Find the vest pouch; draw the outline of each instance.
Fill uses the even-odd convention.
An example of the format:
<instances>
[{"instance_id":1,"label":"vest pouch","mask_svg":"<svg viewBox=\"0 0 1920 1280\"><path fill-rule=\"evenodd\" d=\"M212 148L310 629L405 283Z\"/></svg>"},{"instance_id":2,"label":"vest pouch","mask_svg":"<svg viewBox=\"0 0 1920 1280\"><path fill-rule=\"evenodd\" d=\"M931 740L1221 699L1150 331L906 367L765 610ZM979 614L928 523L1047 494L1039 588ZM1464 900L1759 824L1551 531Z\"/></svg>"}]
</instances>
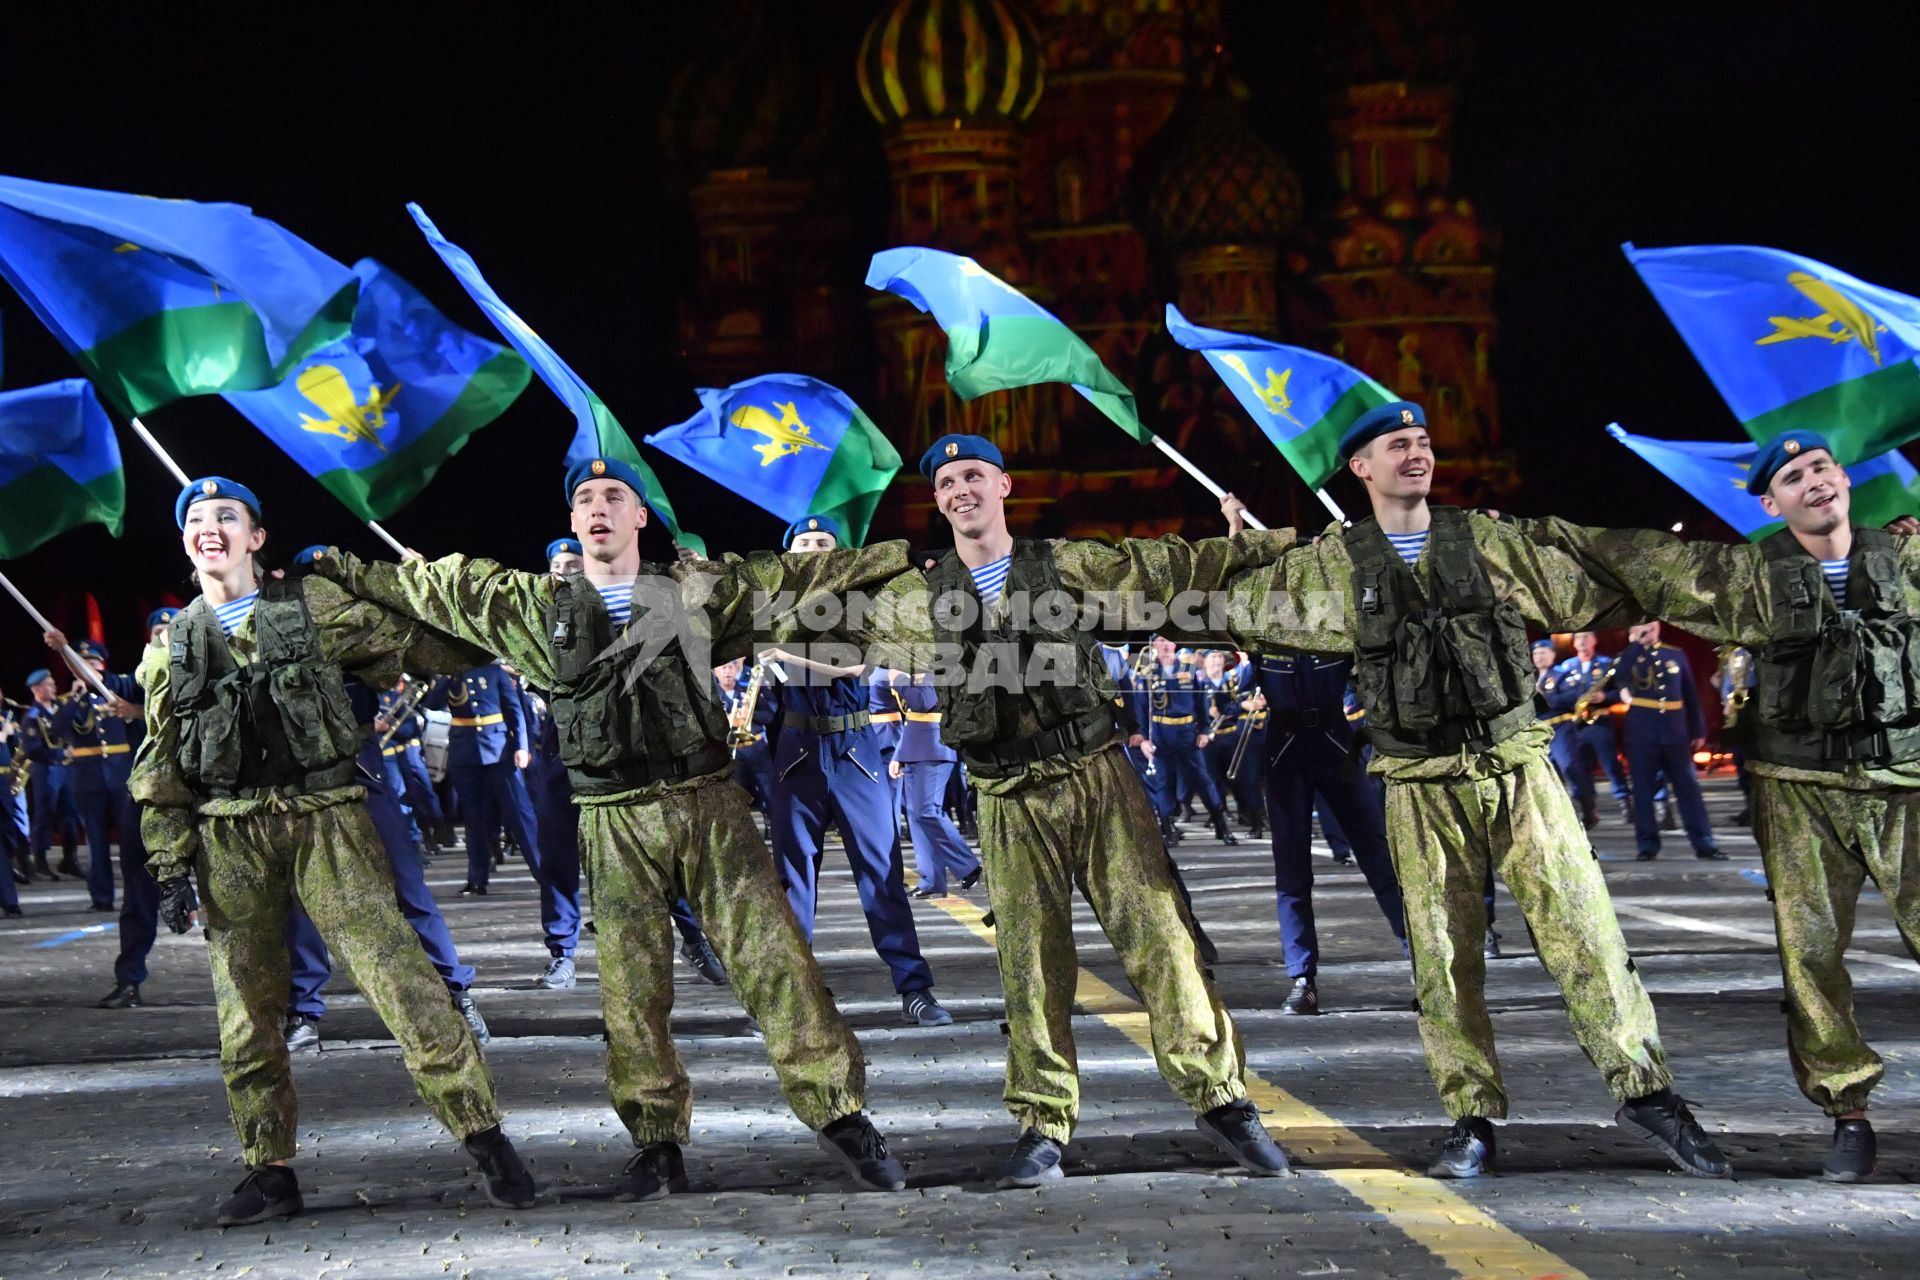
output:
<instances>
[{"instance_id":1,"label":"vest pouch","mask_svg":"<svg viewBox=\"0 0 1920 1280\"><path fill-rule=\"evenodd\" d=\"M1777 653L1756 658L1757 679L1753 699L1755 715L1764 724L1786 731L1798 731L1808 728L1807 710L1813 667L1804 654Z\"/></svg>"},{"instance_id":2,"label":"vest pouch","mask_svg":"<svg viewBox=\"0 0 1920 1280\"><path fill-rule=\"evenodd\" d=\"M1368 661L1363 658L1353 664L1352 673L1356 695L1361 705L1366 708L1368 723L1379 727L1382 731L1391 732L1400 728L1397 703L1394 690L1396 665L1388 661Z\"/></svg>"},{"instance_id":3,"label":"vest pouch","mask_svg":"<svg viewBox=\"0 0 1920 1280\"><path fill-rule=\"evenodd\" d=\"M1525 645L1525 624L1510 604L1501 604L1489 613L1457 614L1448 619L1447 642L1452 661L1450 665L1466 711L1476 718L1491 719L1514 706L1522 691L1509 687L1506 666L1500 660L1500 654L1517 643Z\"/></svg>"},{"instance_id":4,"label":"vest pouch","mask_svg":"<svg viewBox=\"0 0 1920 1280\"><path fill-rule=\"evenodd\" d=\"M290 753L300 768L310 771L328 768L354 756L358 749L358 728L343 683L333 672L304 662L273 667L270 677L273 702L278 711Z\"/></svg>"},{"instance_id":5,"label":"vest pouch","mask_svg":"<svg viewBox=\"0 0 1920 1280\"><path fill-rule=\"evenodd\" d=\"M241 708L245 700L236 675L230 675L206 690L204 703L195 715L182 723L179 744L181 768L184 776L218 787L231 788L239 785L244 753Z\"/></svg>"},{"instance_id":6,"label":"vest pouch","mask_svg":"<svg viewBox=\"0 0 1920 1280\"><path fill-rule=\"evenodd\" d=\"M1859 667L1859 707L1864 720L1877 725L1893 725L1907 718L1912 705L1908 696L1904 629L1891 619L1862 619L1860 628L1863 645Z\"/></svg>"},{"instance_id":7,"label":"vest pouch","mask_svg":"<svg viewBox=\"0 0 1920 1280\"><path fill-rule=\"evenodd\" d=\"M1425 610L1404 616L1398 631L1394 655L1386 676L1391 685L1394 717L1389 729L1419 736L1437 730L1447 709L1441 680L1447 624L1439 610ZM1367 703L1367 707L1370 720L1375 710Z\"/></svg>"},{"instance_id":8,"label":"vest pouch","mask_svg":"<svg viewBox=\"0 0 1920 1280\"><path fill-rule=\"evenodd\" d=\"M562 762L572 768L606 768L619 762L623 756L623 740L612 698L601 691L581 697L555 696L554 716Z\"/></svg>"}]
</instances>

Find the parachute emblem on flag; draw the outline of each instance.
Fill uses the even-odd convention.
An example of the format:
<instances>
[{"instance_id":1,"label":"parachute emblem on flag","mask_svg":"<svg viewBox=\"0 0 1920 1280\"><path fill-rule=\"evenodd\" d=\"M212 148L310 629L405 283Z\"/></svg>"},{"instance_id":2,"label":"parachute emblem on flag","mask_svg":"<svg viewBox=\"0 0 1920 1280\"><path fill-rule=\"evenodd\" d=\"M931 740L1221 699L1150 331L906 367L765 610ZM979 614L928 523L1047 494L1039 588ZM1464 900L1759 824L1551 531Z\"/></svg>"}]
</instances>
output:
<instances>
[{"instance_id":1,"label":"parachute emblem on flag","mask_svg":"<svg viewBox=\"0 0 1920 1280\"><path fill-rule=\"evenodd\" d=\"M766 409L756 405L744 405L730 416L729 421L742 430L767 437L767 443L751 446L761 457L760 466L766 467L783 458L797 455L805 448L826 449L827 445L811 438L811 427L799 417L795 400L783 404L776 401L774 406L781 411L777 420Z\"/></svg>"},{"instance_id":2,"label":"parachute emblem on flag","mask_svg":"<svg viewBox=\"0 0 1920 1280\"><path fill-rule=\"evenodd\" d=\"M1305 426L1290 412L1294 402L1286 389L1293 371L1289 368L1277 373L1269 366L1265 371L1265 386L1256 378L1240 355L1231 352L1220 355L1221 362L1234 369L1247 381L1253 392L1269 411L1297 425Z\"/></svg>"},{"instance_id":3,"label":"parachute emblem on flag","mask_svg":"<svg viewBox=\"0 0 1920 1280\"><path fill-rule=\"evenodd\" d=\"M388 428L386 409L403 388L399 382L384 392L374 383L364 404L357 401L350 383L339 369L330 365L321 364L308 367L297 378L296 387L303 396L326 416L320 419L302 412L300 426L307 432L334 436L348 443L365 442L385 453L389 450L377 433Z\"/></svg>"},{"instance_id":4,"label":"parachute emblem on flag","mask_svg":"<svg viewBox=\"0 0 1920 1280\"><path fill-rule=\"evenodd\" d=\"M1880 366L1881 356L1876 335L1888 329L1839 288L1806 272L1794 271L1787 276L1787 282L1823 311L1811 317L1769 316L1773 331L1755 340L1755 345L1767 345L1807 338L1822 338L1834 346L1856 341Z\"/></svg>"}]
</instances>

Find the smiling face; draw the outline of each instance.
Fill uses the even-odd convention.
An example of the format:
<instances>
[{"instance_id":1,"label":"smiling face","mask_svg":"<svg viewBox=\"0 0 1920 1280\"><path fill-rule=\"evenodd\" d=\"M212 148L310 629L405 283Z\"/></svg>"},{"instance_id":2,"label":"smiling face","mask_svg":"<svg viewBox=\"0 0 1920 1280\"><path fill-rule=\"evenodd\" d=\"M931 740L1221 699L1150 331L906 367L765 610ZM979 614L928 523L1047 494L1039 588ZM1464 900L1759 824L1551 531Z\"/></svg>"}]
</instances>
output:
<instances>
[{"instance_id":1,"label":"smiling face","mask_svg":"<svg viewBox=\"0 0 1920 1280\"><path fill-rule=\"evenodd\" d=\"M1808 449L1776 472L1760 502L1770 515L1783 519L1793 532L1818 536L1827 535L1848 522L1850 511L1850 476L1825 449Z\"/></svg>"},{"instance_id":2,"label":"smiling face","mask_svg":"<svg viewBox=\"0 0 1920 1280\"><path fill-rule=\"evenodd\" d=\"M811 553L831 551L838 547L837 539L833 533L826 531L812 531L796 534L787 550L797 553Z\"/></svg>"},{"instance_id":3,"label":"smiling face","mask_svg":"<svg viewBox=\"0 0 1920 1280\"><path fill-rule=\"evenodd\" d=\"M197 573L222 578L251 563L251 558L264 544L266 533L243 503L232 499L212 498L196 502L187 509L181 536L184 548Z\"/></svg>"},{"instance_id":4,"label":"smiling face","mask_svg":"<svg viewBox=\"0 0 1920 1280\"><path fill-rule=\"evenodd\" d=\"M623 482L613 479L589 479L574 490L570 520L572 532L582 544L587 558L605 563L617 560L636 545L639 532L648 522L648 508L637 494Z\"/></svg>"},{"instance_id":5,"label":"smiling face","mask_svg":"<svg viewBox=\"0 0 1920 1280\"><path fill-rule=\"evenodd\" d=\"M996 466L978 459L962 459L942 466L934 474L933 483L936 506L948 520L957 538L970 537L976 538L1004 525L1004 501L1011 489L1011 475Z\"/></svg>"},{"instance_id":6,"label":"smiling face","mask_svg":"<svg viewBox=\"0 0 1920 1280\"><path fill-rule=\"evenodd\" d=\"M1349 468L1367 487L1371 495L1385 499L1423 499L1430 493L1435 459L1428 433L1425 427L1411 426L1382 435L1367 443L1349 462Z\"/></svg>"}]
</instances>

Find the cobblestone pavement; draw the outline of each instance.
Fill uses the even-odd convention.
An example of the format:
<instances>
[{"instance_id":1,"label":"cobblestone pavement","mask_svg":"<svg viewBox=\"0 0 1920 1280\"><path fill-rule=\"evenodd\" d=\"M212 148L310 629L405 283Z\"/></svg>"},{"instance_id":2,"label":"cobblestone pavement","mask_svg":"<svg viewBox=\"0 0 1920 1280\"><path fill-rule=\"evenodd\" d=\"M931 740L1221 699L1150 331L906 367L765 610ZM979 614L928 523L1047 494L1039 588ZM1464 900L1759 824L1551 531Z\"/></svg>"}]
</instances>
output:
<instances>
[{"instance_id":1,"label":"cobblestone pavement","mask_svg":"<svg viewBox=\"0 0 1920 1280\"><path fill-rule=\"evenodd\" d=\"M217 1230L212 1209L242 1174L217 1072L209 974L199 936L162 936L143 1010L107 1013L90 1007L108 989L115 938L75 880L23 889L26 919L0 921L0 1275L519 1276L1249 1276L1910 1276L1920 1236L1920 970L1906 959L1878 894L1864 902L1852 964L1860 1019L1889 1066L1875 1105L1882 1169L1871 1182L1838 1188L1812 1178L1828 1145L1829 1124L1796 1093L1787 1067L1771 922L1750 834L1728 822L1738 797L1716 782L1709 800L1731 862L1697 863L1678 838L1656 864L1633 862L1630 834L1613 815L1594 833L1632 949L1654 997L1681 1087L1738 1167L1732 1182L1688 1180L1612 1126L1613 1105L1576 1046L1509 899L1499 901L1507 958L1490 963L1490 993L1515 1115L1501 1130L1502 1177L1445 1185L1417 1176L1444 1127L1419 1051L1406 968L1357 871L1319 861L1323 1017L1285 1020L1267 846L1188 840L1177 851L1222 958L1216 972L1242 1027L1259 1096L1304 1173L1270 1181L1231 1175L1156 1075L1129 985L1089 915L1077 921L1085 971L1076 1023L1087 1105L1065 1181L1040 1192L995 1192L988 1174L1014 1134L998 1100L1003 1056L997 974L978 922L981 897L916 904L922 940L956 1024L936 1031L902 1027L883 965L871 953L849 875L831 850L817 943L829 979L871 1058L871 1109L911 1173L905 1194L852 1194L782 1104L761 1048L730 996L678 966L676 1030L696 1088L689 1194L643 1205L616 1204L609 1189L629 1150L605 1096L593 948L584 948L577 991L533 990L543 959L532 882L505 869L484 901L454 897L463 869L447 856L428 871L466 958L481 969L475 993L496 1035L489 1052L512 1133L546 1193L524 1213L490 1208L465 1155L422 1108L381 1025L343 983L332 994L322 1054L297 1061L306 1216L269 1227Z\"/></svg>"}]
</instances>

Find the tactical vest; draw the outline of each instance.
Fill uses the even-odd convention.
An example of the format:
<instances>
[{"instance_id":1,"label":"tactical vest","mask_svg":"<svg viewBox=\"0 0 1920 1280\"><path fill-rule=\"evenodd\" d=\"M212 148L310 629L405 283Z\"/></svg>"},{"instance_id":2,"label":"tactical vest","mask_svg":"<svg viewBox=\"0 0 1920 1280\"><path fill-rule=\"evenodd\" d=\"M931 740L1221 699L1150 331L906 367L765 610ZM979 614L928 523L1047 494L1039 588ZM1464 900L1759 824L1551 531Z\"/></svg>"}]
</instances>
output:
<instances>
[{"instance_id":1,"label":"tactical vest","mask_svg":"<svg viewBox=\"0 0 1920 1280\"><path fill-rule=\"evenodd\" d=\"M1514 605L1497 600L1466 514L1455 507L1432 506L1427 556L1431 597L1371 517L1347 529L1344 536L1354 568L1356 632L1355 689L1365 710L1369 740L1382 755L1423 758L1463 750L1486 750L1532 721L1535 684L1525 619Z\"/></svg>"},{"instance_id":2,"label":"tactical vest","mask_svg":"<svg viewBox=\"0 0 1920 1280\"><path fill-rule=\"evenodd\" d=\"M1920 633L1920 622L1907 612L1898 566L1896 538L1880 529L1854 528L1847 583L1848 608L1839 610L1817 560L1785 529L1760 542L1772 597L1772 640L1756 652L1752 753L1756 759L1793 767L1836 771L1851 763L1880 768L1920 759L1920 664L1909 654Z\"/></svg>"},{"instance_id":3,"label":"tactical vest","mask_svg":"<svg viewBox=\"0 0 1920 1280\"><path fill-rule=\"evenodd\" d=\"M274 579L262 585L251 613L255 657L243 666L236 659L211 605L199 597L175 618L169 629L171 697L179 720L179 766L190 785L201 794L216 798L246 797L266 788L289 788L303 795L349 784L354 777L354 758L361 738L339 665L323 657L319 632L308 611L300 582Z\"/></svg>"},{"instance_id":4,"label":"tactical vest","mask_svg":"<svg viewBox=\"0 0 1920 1280\"><path fill-rule=\"evenodd\" d=\"M1062 629L1046 627L1042 599L1063 590L1050 546L1021 538L1016 540L1000 604L990 611L981 604L967 566L950 550L927 573L936 643L961 656L960 676L936 682L943 743L961 753L968 770L984 778L1005 778L1040 760L1058 757L1079 759L1104 746L1116 731L1119 700L1094 636L1070 619ZM1022 594L1030 606L1025 617L1016 617L1006 606ZM950 606L966 600L965 619Z\"/></svg>"},{"instance_id":5,"label":"tactical vest","mask_svg":"<svg viewBox=\"0 0 1920 1280\"><path fill-rule=\"evenodd\" d=\"M551 705L561 757L576 795L606 794L715 772L727 763L727 724L706 672L695 673L687 661L676 629L664 646L644 642L650 623L643 602L636 599L628 628L616 639L612 618L598 590L581 574L560 581L550 616L550 644L557 678ZM640 575L668 576L665 567L643 564ZM652 624L678 628L678 619L654 618Z\"/></svg>"}]
</instances>

